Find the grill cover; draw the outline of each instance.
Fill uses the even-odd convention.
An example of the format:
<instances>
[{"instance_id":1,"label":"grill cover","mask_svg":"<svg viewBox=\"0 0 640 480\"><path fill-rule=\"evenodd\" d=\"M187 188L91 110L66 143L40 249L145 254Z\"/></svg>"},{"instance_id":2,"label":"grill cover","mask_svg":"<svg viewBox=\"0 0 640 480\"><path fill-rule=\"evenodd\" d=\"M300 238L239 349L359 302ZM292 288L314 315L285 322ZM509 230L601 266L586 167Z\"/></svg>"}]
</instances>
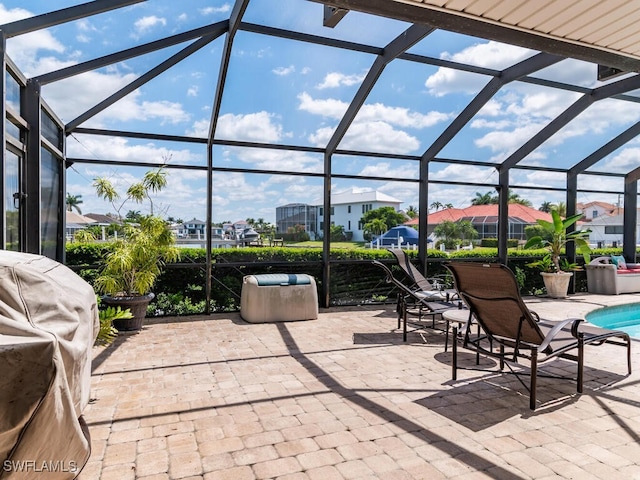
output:
<instances>
[{"instance_id":1,"label":"grill cover","mask_svg":"<svg viewBox=\"0 0 640 480\"><path fill-rule=\"evenodd\" d=\"M95 294L91 286L67 267L43 256L0 250L0 479L39 479L54 480L75 478L88 459L90 452L88 432L81 416L83 409L89 403L92 347L98 332L99 324Z\"/></svg>"}]
</instances>

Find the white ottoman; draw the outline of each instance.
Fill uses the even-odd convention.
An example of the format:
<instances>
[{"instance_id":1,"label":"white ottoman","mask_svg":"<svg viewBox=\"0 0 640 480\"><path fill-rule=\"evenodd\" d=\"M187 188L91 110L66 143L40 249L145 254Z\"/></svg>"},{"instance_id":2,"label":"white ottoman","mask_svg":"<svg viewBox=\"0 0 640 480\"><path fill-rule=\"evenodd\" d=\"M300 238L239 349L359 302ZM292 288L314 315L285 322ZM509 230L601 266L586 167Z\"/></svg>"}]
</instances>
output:
<instances>
[{"instance_id":1,"label":"white ottoman","mask_svg":"<svg viewBox=\"0 0 640 480\"><path fill-rule=\"evenodd\" d=\"M309 320L318 318L318 300L315 278L305 274L262 274L244 276L241 294L241 316L246 322L257 323Z\"/></svg>"}]
</instances>

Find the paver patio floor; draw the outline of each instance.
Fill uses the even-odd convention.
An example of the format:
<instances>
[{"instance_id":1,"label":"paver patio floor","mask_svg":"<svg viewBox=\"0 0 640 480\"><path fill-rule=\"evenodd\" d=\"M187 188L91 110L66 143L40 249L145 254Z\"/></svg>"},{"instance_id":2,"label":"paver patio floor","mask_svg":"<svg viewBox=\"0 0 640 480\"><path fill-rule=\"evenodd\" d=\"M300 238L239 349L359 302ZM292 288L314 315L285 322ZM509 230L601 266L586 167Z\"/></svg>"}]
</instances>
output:
<instances>
[{"instance_id":1,"label":"paver patio floor","mask_svg":"<svg viewBox=\"0 0 640 480\"><path fill-rule=\"evenodd\" d=\"M586 347L585 392L577 396L574 382L543 378L539 380L537 411L529 411L527 392L514 376L466 369L458 372L458 381L451 381L451 351L444 353L444 333L431 330L410 333L408 343L401 342L392 305L324 309L316 321L248 325L236 313L154 320L138 334L121 335L111 347L95 349L91 405L84 411L92 436L92 456L79 479L205 479L209 480L278 479L529 479L575 478L584 479L640 479L640 344L632 342L634 374L627 376L625 350L617 346ZM530 299L532 309L550 318L562 318L583 313L602 304L640 302L640 295L602 297L589 295L560 300ZM576 364L558 359L547 368L556 373L574 373ZM460 362L473 367L475 356L460 349ZM482 366L495 366L495 362L484 359Z\"/></svg>"}]
</instances>

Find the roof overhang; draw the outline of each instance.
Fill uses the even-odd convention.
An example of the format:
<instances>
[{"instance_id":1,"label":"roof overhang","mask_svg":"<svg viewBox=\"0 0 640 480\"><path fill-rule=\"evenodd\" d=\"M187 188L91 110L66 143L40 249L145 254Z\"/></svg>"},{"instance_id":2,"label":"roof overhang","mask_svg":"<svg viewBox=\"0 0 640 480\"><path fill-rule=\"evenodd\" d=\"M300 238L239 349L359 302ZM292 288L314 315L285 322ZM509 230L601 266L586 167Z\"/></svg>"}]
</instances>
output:
<instances>
[{"instance_id":1,"label":"roof overhang","mask_svg":"<svg viewBox=\"0 0 640 480\"><path fill-rule=\"evenodd\" d=\"M313 0L336 8L363 12L430 26L441 29L586 61L631 72L640 72L640 4L635 0L616 0L597 2L590 0L579 0L571 2L564 0L482 0Z\"/></svg>"}]
</instances>

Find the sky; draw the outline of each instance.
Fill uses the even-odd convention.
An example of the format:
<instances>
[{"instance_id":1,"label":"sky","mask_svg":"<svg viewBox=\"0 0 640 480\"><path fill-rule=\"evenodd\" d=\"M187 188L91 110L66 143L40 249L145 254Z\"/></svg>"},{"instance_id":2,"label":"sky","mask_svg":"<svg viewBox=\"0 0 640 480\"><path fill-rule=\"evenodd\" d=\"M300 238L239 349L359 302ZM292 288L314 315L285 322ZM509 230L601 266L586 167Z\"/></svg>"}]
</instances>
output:
<instances>
[{"instance_id":1,"label":"sky","mask_svg":"<svg viewBox=\"0 0 640 480\"><path fill-rule=\"evenodd\" d=\"M324 148L372 65L376 56L240 31L236 35L215 138ZM395 59L385 69L338 148L342 149L420 156L486 84L491 77ZM7 40L8 54L28 78L230 18L233 3L215 0L152 0ZM202 137L207 137L225 36L224 35L81 125L87 127ZM515 81L499 91L437 157L500 163L578 98L578 94ZM275 223L275 207L291 203L321 203L323 187L322 178L254 173L215 172L213 183L213 222L253 218ZM305 0L251 0L242 21L377 46L385 46L411 24L350 11L335 28L322 27L323 5ZM523 160L522 165L567 168L580 161L640 119L640 104L611 99L597 102ZM188 45L182 44L44 86L42 96L64 122L69 122ZM206 145L73 134L67 140L68 157L206 166ZM387 182L362 179L333 179L332 192L379 190L400 200L402 209L418 205L418 184L397 180L418 178L418 161L334 155L332 173L391 178ZM539 52L438 30L411 48L408 52L501 70ZM322 154L214 146L214 166L322 174L324 161ZM185 220L206 218L206 174L200 170L168 170L168 187L153 198L156 212ZM451 204L460 208L468 206L477 193L492 191L498 180L495 168L454 164L430 163L429 180L470 181L481 186L430 185L429 203ZM93 178L109 177L122 192L149 169L75 163L67 172L67 193L82 196L82 213L107 213L115 209L94 195ZM595 65L575 60L564 60L531 76L592 87L598 86ZM57 0L11 1L0 2L0 24L82 3ZM597 163L591 170L625 173L640 165L640 144L636 139ZM554 172L513 170L509 181L514 185L565 188L566 175ZM579 188L606 191L623 191L622 178L579 176ZM514 191L538 208L543 202L564 202L564 192L521 189ZM616 204L618 195L585 191L577 196L579 202L605 201ZM150 205L125 204L122 211L135 210L147 213Z\"/></svg>"}]
</instances>

